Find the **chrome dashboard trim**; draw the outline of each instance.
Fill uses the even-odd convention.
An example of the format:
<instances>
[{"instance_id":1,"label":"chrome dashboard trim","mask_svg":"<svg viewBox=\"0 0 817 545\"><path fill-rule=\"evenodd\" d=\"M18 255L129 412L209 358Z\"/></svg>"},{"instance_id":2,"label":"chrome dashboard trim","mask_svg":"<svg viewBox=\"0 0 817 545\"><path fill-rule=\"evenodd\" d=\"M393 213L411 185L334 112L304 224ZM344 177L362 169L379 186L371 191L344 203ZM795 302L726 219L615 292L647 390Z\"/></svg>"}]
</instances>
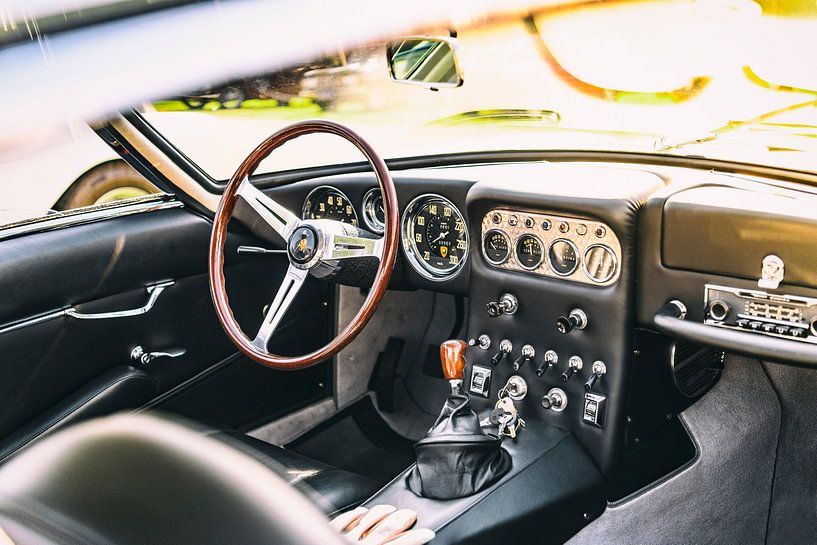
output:
<instances>
[{"instance_id":1,"label":"chrome dashboard trim","mask_svg":"<svg viewBox=\"0 0 817 545\"><path fill-rule=\"evenodd\" d=\"M584 217L565 216L560 214L504 207L504 205L487 211L482 218L480 233L483 238L488 231L501 230L513 241L513 258L499 264L492 263L483 256L488 266L498 269L581 283L587 285L602 287L613 285L621 277L621 243L611 227L604 222ZM612 253L615 263L615 269L612 275L603 281L597 281L587 274L584 258L588 249L600 245L607 247ZM538 238L543 247L543 259L536 267L529 269L520 265L516 252L516 243L525 233ZM551 246L558 240L563 240L570 244L576 254L576 266L569 274L558 273L552 269L549 256ZM509 221L512 216L517 217L517 222Z\"/></svg>"}]
</instances>

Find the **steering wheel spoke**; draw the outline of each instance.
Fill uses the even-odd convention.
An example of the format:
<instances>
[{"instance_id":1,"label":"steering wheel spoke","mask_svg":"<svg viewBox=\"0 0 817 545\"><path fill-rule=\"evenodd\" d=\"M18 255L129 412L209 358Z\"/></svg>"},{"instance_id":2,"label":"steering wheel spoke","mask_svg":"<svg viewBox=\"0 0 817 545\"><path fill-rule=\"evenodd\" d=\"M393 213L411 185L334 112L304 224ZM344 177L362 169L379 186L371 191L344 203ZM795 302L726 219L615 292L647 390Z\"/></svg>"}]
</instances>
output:
<instances>
[{"instance_id":1,"label":"steering wheel spoke","mask_svg":"<svg viewBox=\"0 0 817 545\"><path fill-rule=\"evenodd\" d=\"M290 265L283 281L274 299L266 313L264 319L260 328L252 343L255 348L265 353L268 351L267 346L270 339L275 332L294 299L300 290L308 274L308 270L297 268Z\"/></svg>"},{"instance_id":2,"label":"steering wheel spoke","mask_svg":"<svg viewBox=\"0 0 817 545\"><path fill-rule=\"evenodd\" d=\"M241 197L255 212L286 241L292 233L301 223L298 217L250 183L249 178L245 176L239 186L236 195Z\"/></svg>"},{"instance_id":3,"label":"steering wheel spoke","mask_svg":"<svg viewBox=\"0 0 817 545\"><path fill-rule=\"evenodd\" d=\"M373 257L380 260L383 254L383 238L370 238L359 236L344 234L331 234L327 236L327 241L322 259L327 260L340 260L345 259Z\"/></svg>"}]
</instances>

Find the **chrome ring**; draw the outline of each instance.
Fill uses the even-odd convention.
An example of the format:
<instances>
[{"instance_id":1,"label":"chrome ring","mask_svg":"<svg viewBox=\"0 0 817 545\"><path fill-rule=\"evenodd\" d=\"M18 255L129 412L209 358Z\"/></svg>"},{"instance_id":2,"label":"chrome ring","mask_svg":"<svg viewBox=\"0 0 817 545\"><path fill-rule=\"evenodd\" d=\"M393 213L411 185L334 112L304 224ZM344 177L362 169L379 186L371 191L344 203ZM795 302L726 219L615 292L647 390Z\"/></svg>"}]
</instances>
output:
<instances>
[{"instance_id":1,"label":"chrome ring","mask_svg":"<svg viewBox=\"0 0 817 545\"><path fill-rule=\"evenodd\" d=\"M511 247L510 249L511 242L510 237L502 230L497 228L486 231L482 238L482 242L481 249L483 257L489 264L496 266L502 265L510 259L511 253ZM484 245L486 240L492 233L498 233L502 235L505 239L508 245L508 252L505 258L499 261L492 260L486 254Z\"/></svg>"},{"instance_id":2,"label":"chrome ring","mask_svg":"<svg viewBox=\"0 0 817 545\"><path fill-rule=\"evenodd\" d=\"M518 265L525 270L530 271L535 270L540 267L545 258L545 247L542 241L538 236L531 233L522 233L514 242L514 256L516 260ZM538 262L533 266L527 266L523 264L519 258L517 251L518 241L524 237L529 237L533 238L538 241L539 244L542 249L542 255Z\"/></svg>"},{"instance_id":3,"label":"chrome ring","mask_svg":"<svg viewBox=\"0 0 817 545\"><path fill-rule=\"evenodd\" d=\"M583 260L583 256L581 256L575 243L568 239L564 238L556 238L548 245L547 252L547 264L549 270L558 276L563 277L567 277L575 273L580 265L579 260ZM554 268L550 261L550 252L553 245L558 242L564 242L571 246L576 256L577 262L573 268L568 273L561 273Z\"/></svg>"},{"instance_id":4,"label":"chrome ring","mask_svg":"<svg viewBox=\"0 0 817 545\"><path fill-rule=\"evenodd\" d=\"M595 243L586 248L582 257L582 264L581 262L582 269L586 276L592 281L600 284L608 282L615 276L618 271L618 259L612 248L605 244ZM595 279L589 272L587 268L587 254L596 247L602 248L608 251L612 258L613 264L612 272L606 277L600 280Z\"/></svg>"},{"instance_id":5,"label":"chrome ring","mask_svg":"<svg viewBox=\"0 0 817 545\"><path fill-rule=\"evenodd\" d=\"M406 207L401 220L401 236L403 249L409 263L416 272L426 279L436 282L451 280L462 271L470 253L470 244L468 228L465 217L457 207L448 199L438 194L426 193L414 198ZM444 272L430 270L418 256L414 240L408 236L407 223L417 202L438 199L451 207L464 222L464 232L466 247L464 257L453 270Z\"/></svg>"}]
</instances>

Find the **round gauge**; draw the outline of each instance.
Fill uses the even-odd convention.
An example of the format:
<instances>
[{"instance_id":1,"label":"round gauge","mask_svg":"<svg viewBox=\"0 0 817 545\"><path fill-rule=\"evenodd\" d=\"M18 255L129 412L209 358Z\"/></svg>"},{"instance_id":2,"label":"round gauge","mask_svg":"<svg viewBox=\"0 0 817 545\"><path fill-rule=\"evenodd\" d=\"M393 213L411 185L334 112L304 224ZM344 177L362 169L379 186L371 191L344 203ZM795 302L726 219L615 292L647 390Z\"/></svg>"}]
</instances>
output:
<instances>
[{"instance_id":1,"label":"round gauge","mask_svg":"<svg viewBox=\"0 0 817 545\"><path fill-rule=\"evenodd\" d=\"M529 270L535 269L543 262L544 249L541 240L536 236L529 234L524 234L517 239L516 244L516 258L522 268Z\"/></svg>"},{"instance_id":2,"label":"round gauge","mask_svg":"<svg viewBox=\"0 0 817 545\"><path fill-rule=\"evenodd\" d=\"M371 188L364 196L362 203L362 208L363 220L367 228L377 234L383 234L385 230L385 212L381 190L378 188Z\"/></svg>"},{"instance_id":3,"label":"round gauge","mask_svg":"<svg viewBox=\"0 0 817 545\"><path fill-rule=\"evenodd\" d=\"M302 215L304 219L325 219L334 220L358 226L358 219L355 210L351 202L345 194L338 189L330 186L320 186L309 193L304 203Z\"/></svg>"},{"instance_id":4,"label":"round gauge","mask_svg":"<svg viewBox=\"0 0 817 545\"><path fill-rule=\"evenodd\" d=\"M575 245L570 241L566 239L556 239L551 244L548 250L548 263L553 272L561 276L567 276L573 273L578 267L578 251Z\"/></svg>"},{"instance_id":5,"label":"round gauge","mask_svg":"<svg viewBox=\"0 0 817 545\"><path fill-rule=\"evenodd\" d=\"M615 275L617 266L617 260L613 250L604 245L598 244L588 247L584 254L583 269L586 275L592 280L596 282L601 283L608 281Z\"/></svg>"},{"instance_id":6,"label":"round gauge","mask_svg":"<svg viewBox=\"0 0 817 545\"><path fill-rule=\"evenodd\" d=\"M494 265L499 265L503 263L508 259L510 252L510 242L508 236L502 231L494 229L485 233L483 240L483 252L485 257L488 262Z\"/></svg>"},{"instance_id":7,"label":"round gauge","mask_svg":"<svg viewBox=\"0 0 817 545\"><path fill-rule=\"evenodd\" d=\"M432 280L443 280L452 277L463 267L468 255L468 236L463 217L457 208L445 198L435 195L423 195L412 201L408 206L404 214L402 224L402 233L404 249L411 265L422 275Z\"/></svg>"}]
</instances>

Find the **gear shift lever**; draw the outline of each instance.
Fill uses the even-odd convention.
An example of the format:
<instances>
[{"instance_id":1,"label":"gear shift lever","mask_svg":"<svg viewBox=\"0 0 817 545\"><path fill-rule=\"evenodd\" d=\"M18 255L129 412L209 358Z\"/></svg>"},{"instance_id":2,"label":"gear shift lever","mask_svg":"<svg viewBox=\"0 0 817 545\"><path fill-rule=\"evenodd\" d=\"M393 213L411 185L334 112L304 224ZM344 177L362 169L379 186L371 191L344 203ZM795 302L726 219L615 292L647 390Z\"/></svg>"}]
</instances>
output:
<instances>
[{"instance_id":1,"label":"gear shift lever","mask_svg":"<svg viewBox=\"0 0 817 545\"><path fill-rule=\"evenodd\" d=\"M451 386L452 392L461 388L464 375L464 369L466 364L465 357L465 352L468 344L462 340L446 340L440 346L440 354L442 365L443 374Z\"/></svg>"},{"instance_id":2,"label":"gear shift lever","mask_svg":"<svg viewBox=\"0 0 817 545\"><path fill-rule=\"evenodd\" d=\"M470 398L462 387L464 375L466 342L459 340L448 340L441 344L440 351L443 374L451 386L451 391L439 416L425 437L414 445L417 463L407 477L409 488L419 496L437 499L452 499L472 495L492 485L510 469L511 461L507 452L501 448L500 436L486 433L480 425L479 419L470 406Z\"/></svg>"}]
</instances>

